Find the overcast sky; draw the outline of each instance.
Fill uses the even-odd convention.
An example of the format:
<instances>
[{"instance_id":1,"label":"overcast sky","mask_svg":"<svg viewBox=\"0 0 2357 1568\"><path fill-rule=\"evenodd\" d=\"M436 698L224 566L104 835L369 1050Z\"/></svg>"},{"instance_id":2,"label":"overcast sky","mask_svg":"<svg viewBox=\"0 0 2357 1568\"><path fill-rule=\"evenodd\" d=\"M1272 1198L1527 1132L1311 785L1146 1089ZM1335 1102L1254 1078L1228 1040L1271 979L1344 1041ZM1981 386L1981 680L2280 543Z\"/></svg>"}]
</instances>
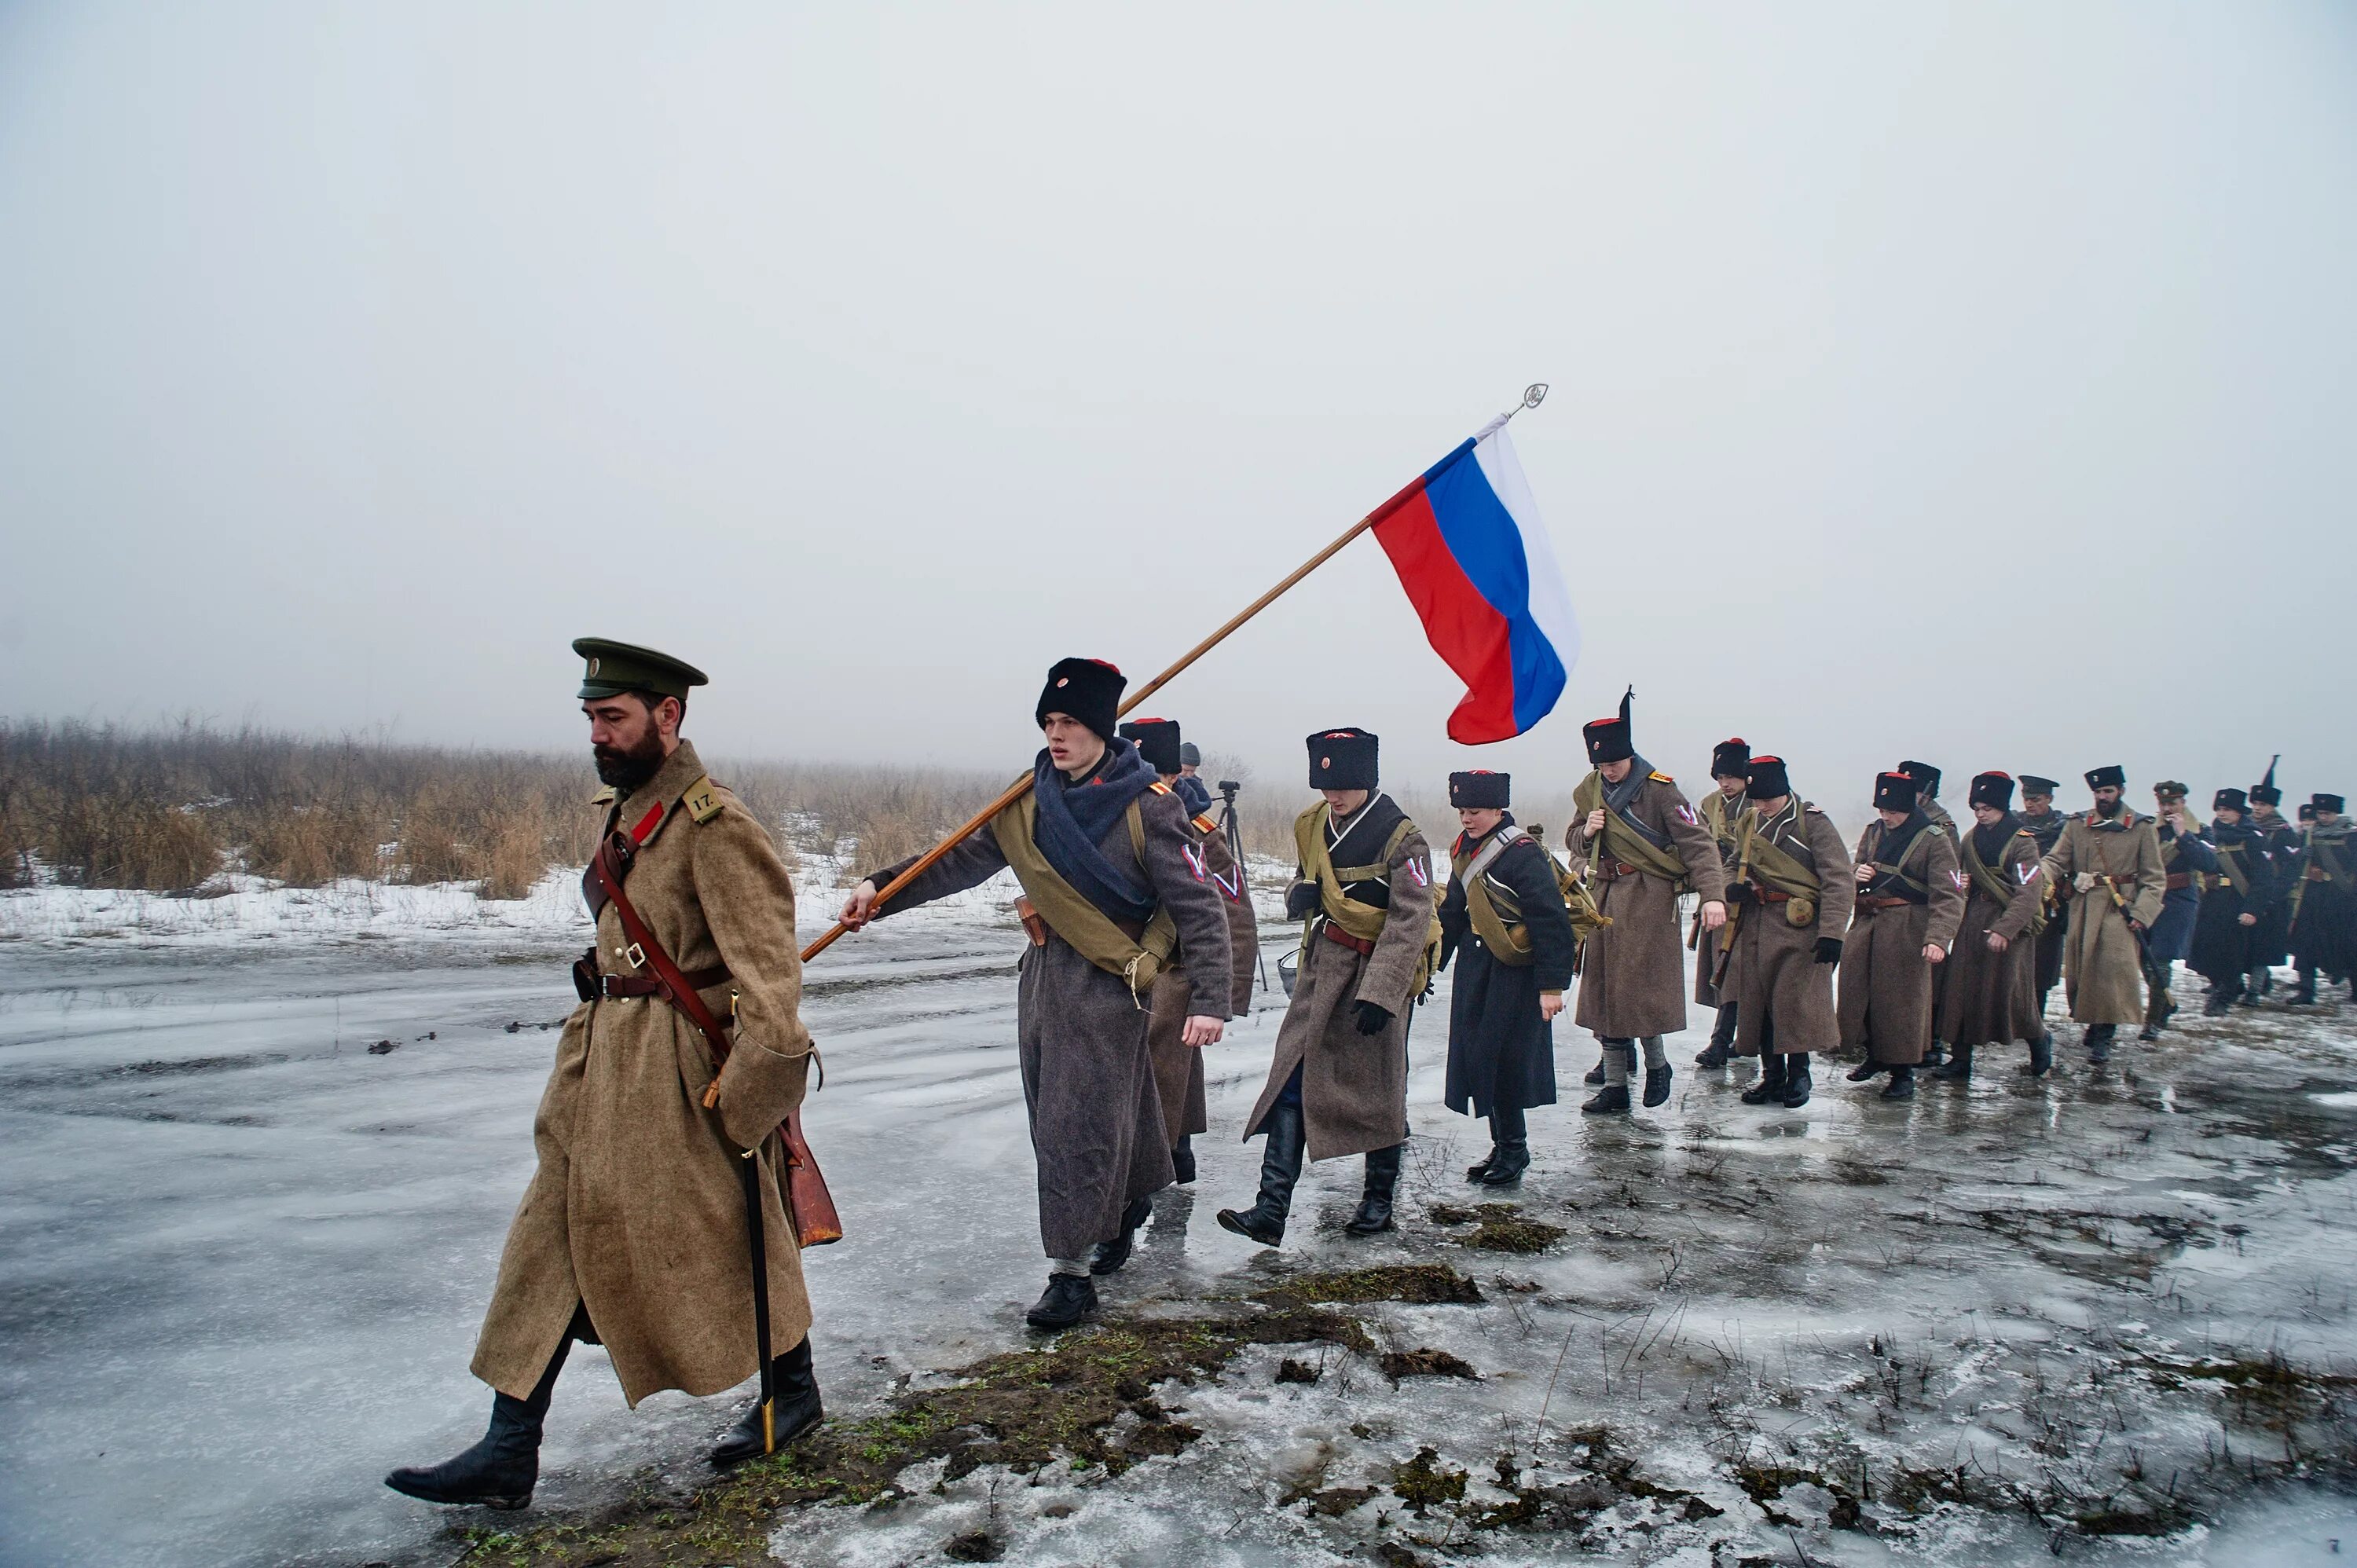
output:
<instances>
[{"instance_id":1,"label":"overcast sky","mask_svg":"<svg viewBox=\"0 0 2357 1568\"><path fill-rule=\"evenodd\" d=\"M1039 744L1029 717L1046 664L1076 651L1148 675L1543 378L1554 395L1513 429L1587 636L1563 705L1530 736L1470 753L1443 735L1458 694L1372 540L1358 543L1150 704L1291 789L1309 728L1355 722L1380 731L1394 780L1487 765L1566 782L1580 770L1578 727L1635 682L1640 749L1690 780L1727 733L1785 755L1804 792L1849 802L1901 756L1979 768L2243 785L2279 749L2292 791L2357 786L2348 653L2357 568L2357 8L2344 4L1228 6L29 4L0 5L0 712L137 720L174 714L473 744L582 745L569 639L592 632L673 649L715 675L688 727L709 751L1014 766Z\"/></svg>"}]
</instances>

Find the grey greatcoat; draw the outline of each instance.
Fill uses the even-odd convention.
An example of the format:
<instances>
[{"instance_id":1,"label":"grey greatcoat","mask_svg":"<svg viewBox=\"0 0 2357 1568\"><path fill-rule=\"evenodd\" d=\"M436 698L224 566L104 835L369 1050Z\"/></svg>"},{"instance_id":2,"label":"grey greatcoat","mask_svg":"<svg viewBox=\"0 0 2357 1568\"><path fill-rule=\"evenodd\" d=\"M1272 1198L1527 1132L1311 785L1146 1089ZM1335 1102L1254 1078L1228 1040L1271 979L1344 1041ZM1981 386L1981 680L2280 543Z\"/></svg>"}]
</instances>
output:
<instances>
[{"instance_id":1,"label":"grey greatcoat","mask_svg":"<svg viewBox=\"0 0 2357 1568\"><path fill-rule=\"evenodd\" d=\"M1245 1138L1256 1135L1297 1065L1303 1073L1302 1095L1308 1158L1317 1161L1391 1147L1406 1139L1407 1035L1416 995L1412 992L1431 922L1435 895L1426 841L1411 826L1389 857L1387 915L1370 955L1328 939L1323 915L1310 918L1292 996L1277 1036L1267 1081L1245 1124ZM1390 1024L1372 1036L1358 1032L1352 1003L1368 1000L1391 1012ZM1371 865L1380 843L1363 850L1364 860L1338 850L1339 861Z\"/></svg>"},{"instance_id":2,"label":"grey greatcoat","mask_svg":"<svg viewBox=\"0 0 2357 1568\"><path fill-rule=\"evenodd\" d=\"M2015 1041L2037 1041L2044 1033L2036 983L2040 945L2024 935L2044 899L2045 888L2037 838L2024 827L2006 835L1989 864L2012 891L2002 902L1969 873L1966 903L1946 965L1951 971L1940 1004L1937 1036L1954 1047L1965 1047ZM2008 943L2003 952L1990 952L1986 940L1993 930ZM1967 834L1983 832L1976 825Z\"/></svg>"},{"instance_id":3,"label":"grey greatcoat","mask_svg":"<svg viewBox=\"0 0 2357 1568\"><path fill-rule=\"evenodd\" d=\"M1146 1037L1150 1015L1121 977L1099 969L1050 928L1045 945L1027 946L1019 966L1017 1047L1036 1159L1041 1238L1049 1259L1082 1260L1095 1243L1115 1237L1127 1203L1170 1184L1175 1176ZM1125 820L1117 819L1097 845L1110 863L1149 888L1174 919L1181 950L1191 959L1189 1012L1222 1020L1230 1015L1229 927L1224 901L1189 851L1195 846L1185 807L1175 794L1149 790L1139 801L1147 851L1141 867ZM994 832L970 836L877 911L883 917L976 886L1008 865ZM879 887L913 862L871 874Z\"/></svg>"},{"instance_id":4,"label":"grey greatcoat","mask_svg":"<svg viewBox=\"0 0 2357 1568\"><path fill-rule=\"evenodd\" d=\"M1732 885L1736 823L1749 805L1739 794L1731 800L1716 787L1703 796L1695 807L1703 825L1717 845L1727 882ZM1721 993L1711 983L1721 950L1719 932L1700 929L1697 914L1695 941L1695 959L1693 1000L1698 1004L1717 1008L1722 1004Z\"/></svg>"},{"instance_id":5,"label":"grey greatcoat","mask_svg":"<svg viewBox=\"0 0 2357 1568\"><path fill-rule=\"evenodd\" d=\"M2159 843L2152 821L2124 806L2116 819L2073 815L2041 866L2050 881L2072 886L2071 927L2065 952L2065 979L2072 1017L2082 1024L2140 1025L2146 1017L2140 942L2128 920L2148 927L2160 912L2166 890Z\"/></svg>"},{"instance_id":6,"label":"grey greatcoat","mask_svg":"<svg viewBox=\"0 0 2357 1568\"><path fill-rule=\"evenodd\" d=\"M1681 1032L1686 1024L1682 938L1677 917L1678 893L1674 883L1609 859L1599 851L1591 883L1598 908L1612 923L1586 939L1575 1022L1601 1038L1630 1039ZM1726 873L1716 841L1670 775L1651 771L1623 814L1646 828L1656 843L1666 843L1684 865L1692 886L1704 902L1724 899ZM1565 838L1575 863L1589 856L1591 843L1584 817L1576 819Z\"/></svg>"},{"instance_id":7,"label":"grey greatcoat","mask_svg":"<svg viewBox=\"0 0 2357 1568\"><path fill-rule=\"evenodd\" d=\"M1148 1038L1167 1143L1175 1148L1181 1137L1209 1130L1205 1079L1200 1050L1186 1044L1182 1033L1193 991L1183 944L1171 964L1161 972L1150 993ZM1256 921L1243 874L1234 865L1223 835L1199 819L1190 826L1208 876L1223 899L1228 919L1232 1016L1248 1015L1259 952Z\"/></svg>"},{"instance_id":8,"label":"grey greatcoat","mask_svg":"<svg viewBox=\"0 0 2357 1568\"><path fill-rule=\"evenodd\" d=\"M1797 928L1786 919L1787 903L1762 902L1764 884L1750 883L1738 917L1723 994L1731 994L1738 1006L1737 1053L1742 1055L1833 1051L1841 1035L1834 1002L1835 965L1814 962L1814 946L1820 938L1842 939L1851 918L1855 893L1852 862L1837 831L1821 811L1794 798L1773 818L1760 820L1758 832L1797 860L1813 867L1822 884L1815 918Z\"/></svg>"},{"instance_id":9,"label":"grey greatcoat","mask_svg":"<svg viewBox=\"0 0 2357 1568\"><path fill-rule=\"evenodd\" d=\"M1954 839L1927 819L1900 854L1895 869L1928 889L1916 903L1914 889L1885 870L1859 889L1840 965L1838 1006L1844 1047L1879 1064L1913 1066L1923 1059L1932 1026L1934 966L1922 955L1927 943L1951 950L1965 900ZM1857 865L1882 865L1894 832L1878 819L1863 831L1855 855ZM1878 901L1895 897L1908 901L1877 908Z\"/></svg>"}]
</instances>

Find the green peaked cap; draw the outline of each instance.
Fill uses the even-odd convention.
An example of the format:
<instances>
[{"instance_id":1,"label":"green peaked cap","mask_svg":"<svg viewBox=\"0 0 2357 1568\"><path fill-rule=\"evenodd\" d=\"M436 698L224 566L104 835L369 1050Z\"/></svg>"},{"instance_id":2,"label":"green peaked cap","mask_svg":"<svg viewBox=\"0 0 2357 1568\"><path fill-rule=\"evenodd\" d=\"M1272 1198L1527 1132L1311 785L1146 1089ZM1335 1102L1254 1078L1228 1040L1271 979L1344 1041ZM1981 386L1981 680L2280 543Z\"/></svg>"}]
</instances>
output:
<instances>
[{"instance_id":1,"label":"green peaked cap","mask_svg":"<svg viewBox=\"0 0 2357 1568\"><path fill-rule=\"evenodd\" d=\"M694 666L658 650L605 639L581 638L572 642L573 650L586 660L579 697L584 700L608 697L633 691L651 692L684 700L691 687L708 684L708 678Z\"/></svg>"}]
</instances>

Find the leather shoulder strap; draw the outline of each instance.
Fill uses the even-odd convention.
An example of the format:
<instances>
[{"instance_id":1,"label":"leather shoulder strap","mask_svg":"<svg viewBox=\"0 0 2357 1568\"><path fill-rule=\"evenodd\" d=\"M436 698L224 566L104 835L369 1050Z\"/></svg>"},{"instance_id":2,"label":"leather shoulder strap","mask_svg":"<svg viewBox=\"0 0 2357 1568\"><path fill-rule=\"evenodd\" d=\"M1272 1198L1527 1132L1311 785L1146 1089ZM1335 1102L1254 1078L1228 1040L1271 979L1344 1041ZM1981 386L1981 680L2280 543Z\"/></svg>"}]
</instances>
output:
<instances>
[{"instance_id":1,"label":"leather shoulder strap","mask_svg":"<svg viewBox=\"0 0 2357 1568\"><path fill-rule=\"evenodd\" d=\"M723 1029L638 913L624 891L620 859L614 836L609 835L600 845L592 871L617 913L633 953L652 972L663 999L683 1015L704 1035L714 1054L716 1067L726 1063L731 1047Z\"/></svg>"}]
</instances>

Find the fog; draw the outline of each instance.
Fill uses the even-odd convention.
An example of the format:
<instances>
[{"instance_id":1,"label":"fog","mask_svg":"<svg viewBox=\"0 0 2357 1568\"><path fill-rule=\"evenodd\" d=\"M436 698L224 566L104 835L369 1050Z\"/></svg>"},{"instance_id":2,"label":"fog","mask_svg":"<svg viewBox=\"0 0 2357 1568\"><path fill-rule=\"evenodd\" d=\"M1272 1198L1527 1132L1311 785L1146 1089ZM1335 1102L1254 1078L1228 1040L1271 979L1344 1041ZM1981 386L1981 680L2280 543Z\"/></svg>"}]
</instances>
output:
<instances>
[{"instance_id":1,"label":"fog","mask_svg":"<svg viewBox=\"0 0 2357 1568\"><path fill-rule=\"evenodd\" d=\"M1900 757L2018 771L2246 785L2276 750L2294 796L2357 783L2345 694L2357 356L2357 11L2337 5L1275 7L41 5L0 6L0 711L140 722L173 715L489 745L580 745L569 639L590 632L661 645L712 671L688 728L710 751L1011 767L1030 754L1039 674L1062 653L1105 656L1142 681L1542 379L1554 393L1513 427L1587 634L1564 703L1530 736L1471 753L1444 738L1458 693L1371 540L1357 543L1151 703L1276 789L1297 787L1302 734L1341 722L1380 730L1394 779L1473 764L1576 777L1579 725L1635 683L1640 749L1691 780L1725 734L1786 756L1804 792L1848 801Z\"/></svg>"}]
</instances>

